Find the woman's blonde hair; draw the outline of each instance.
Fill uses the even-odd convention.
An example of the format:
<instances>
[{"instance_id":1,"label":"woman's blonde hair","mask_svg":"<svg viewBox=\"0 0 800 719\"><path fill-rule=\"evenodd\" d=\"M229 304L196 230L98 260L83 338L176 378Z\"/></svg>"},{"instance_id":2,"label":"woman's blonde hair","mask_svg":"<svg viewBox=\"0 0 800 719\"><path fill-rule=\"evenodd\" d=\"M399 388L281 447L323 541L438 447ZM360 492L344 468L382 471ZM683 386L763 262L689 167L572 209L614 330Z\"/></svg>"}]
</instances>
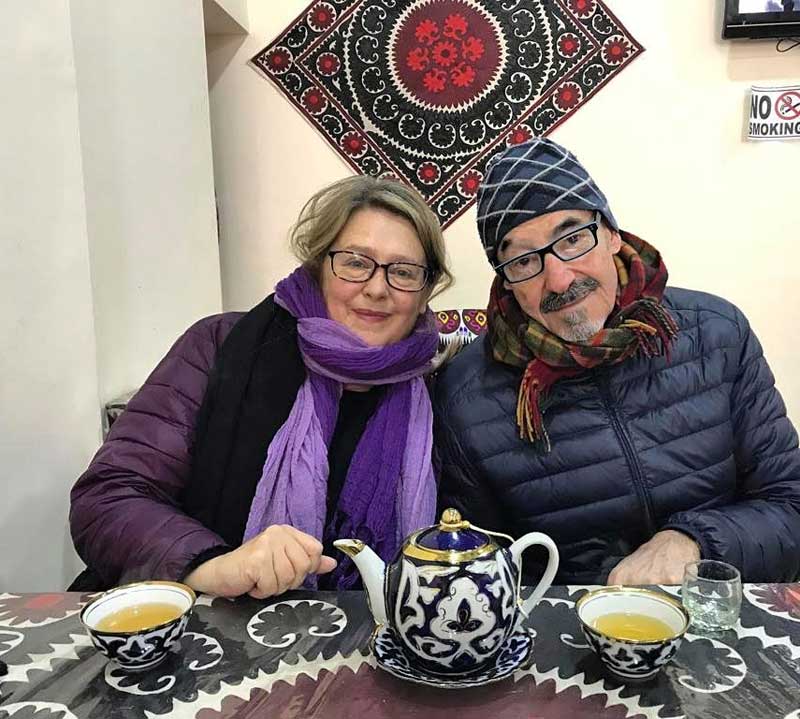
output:
<instances>
[{"instance_id":1,"label":"woman's blonde hair","mask_svg":"<svg viewBox=\"0 0 800 719\"><path fill-rule=\"evenodd\" d=\"M430 274L428 285L432 296L440 293L452 284L453 278L449 270L442 232L438 219L416 190L396 180L382 179L362 175L343 179L323 188L308 200L291 232L291 249L300 262L318 278L330 248L353 212L366 207L380 208L406 219L413 225L424 251Z\"/></svg>"}]
</instances>

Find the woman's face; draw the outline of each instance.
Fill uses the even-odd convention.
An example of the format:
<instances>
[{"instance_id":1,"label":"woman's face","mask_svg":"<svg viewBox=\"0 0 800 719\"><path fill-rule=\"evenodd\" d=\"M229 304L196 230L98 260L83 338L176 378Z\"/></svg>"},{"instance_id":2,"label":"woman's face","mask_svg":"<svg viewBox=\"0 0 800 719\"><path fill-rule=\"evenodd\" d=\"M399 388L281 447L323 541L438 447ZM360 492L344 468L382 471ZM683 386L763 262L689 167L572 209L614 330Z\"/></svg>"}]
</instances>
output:
<instances>
[{"instance_id":1,"label":"woman's face","mask_svg":"<svg viewBox=\"0 0 800 719\"><path fill-rule=\"evenodd\" d=\"M407 292L395 289L387 283L385 270L378 267L369 281L358 283L345 281L333 274L330 258L326 256L321 272L320 284L330 318L346 326L368 344L374 346L384 346L401 340L409 335L420 314L425 312L430 290L428 286L417 292ZM380 208L366 207L353 212L329 251L346 250L367 256L380 264L392 262L406 262L426 266L426 257L414 227L407 219Z\"/></svg>"}]
</instances>

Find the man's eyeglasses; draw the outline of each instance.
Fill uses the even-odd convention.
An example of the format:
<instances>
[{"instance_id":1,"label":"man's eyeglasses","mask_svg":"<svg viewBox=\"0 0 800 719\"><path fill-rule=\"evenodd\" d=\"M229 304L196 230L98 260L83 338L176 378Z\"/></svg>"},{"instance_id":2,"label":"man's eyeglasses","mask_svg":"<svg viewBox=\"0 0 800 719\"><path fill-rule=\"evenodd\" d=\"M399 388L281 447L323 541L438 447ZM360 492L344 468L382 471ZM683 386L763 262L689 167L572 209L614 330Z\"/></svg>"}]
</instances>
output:
<instances>
[{"instance_id":1,"label":"man's eyeglasses","mask_svg":"<svg viewBox=\"0 0 800 719\"><path fill-rule=\"evenodd\" d=\"M428 282L430 272L427 267L413 263L401 262L393 262L382 264L367 256L356 252L348 251L331 251L327 254L330 258L332 271L335 276L347 282L360 283L368 282L380 267L384 270L387 283L394 289L407 292L417 292L422 290Z\"/></svg>"},{"instance_id":2,"label":"man's eyeglasses","mask_svg":"<svg viewBox=\"0 0 800 719\"><path fill-rule=\"evenodd\" d=\"M533 278L543 272L546 254L552 254L564 262L574 260L590 252L598 243L598 229L602 215L597 211L593 221L573 230L542 248L522 254L495 267L495 271L507 282L511 284L522 282Z\"/></svg>"}]
</instances>

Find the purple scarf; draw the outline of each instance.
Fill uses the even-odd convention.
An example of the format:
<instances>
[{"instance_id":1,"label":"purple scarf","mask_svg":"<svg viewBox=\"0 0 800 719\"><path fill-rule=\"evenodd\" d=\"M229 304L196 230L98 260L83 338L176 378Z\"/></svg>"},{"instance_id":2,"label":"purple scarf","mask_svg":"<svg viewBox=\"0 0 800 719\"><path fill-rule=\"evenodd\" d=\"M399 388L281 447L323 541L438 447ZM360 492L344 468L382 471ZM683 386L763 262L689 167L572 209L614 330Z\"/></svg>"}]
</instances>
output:
<instances>
[{"instance_id":1,"label":"purple scarf","mask_svg":"<svg viewBox=\"0 0 800 719\"><path fill-rule=\"evenodd\" d=\"M308 374L300 389L289 416L272 440L251 506L244 536L245 542L272 524L288 524L323 541L333 533L366 541L386 562L391 561L405 537L417 529L434 523L437 490L431 463L432 439L432 408L423 377L437 348L438 336L431 311L420 317L409 338L384 347L370 346L340 323L328 318L324 299L314 278L301 266L276 286L276 302L297 318L298 343ZM389 385L354 451L331 526L325 528L328 470L328 448L335 426L344 384ZM358 577L351 560L335 557L340 561L334 575L338 589L351 587ZM316 586L316 576L308 577L304 586Z\"/></svg>"}]
</instances>

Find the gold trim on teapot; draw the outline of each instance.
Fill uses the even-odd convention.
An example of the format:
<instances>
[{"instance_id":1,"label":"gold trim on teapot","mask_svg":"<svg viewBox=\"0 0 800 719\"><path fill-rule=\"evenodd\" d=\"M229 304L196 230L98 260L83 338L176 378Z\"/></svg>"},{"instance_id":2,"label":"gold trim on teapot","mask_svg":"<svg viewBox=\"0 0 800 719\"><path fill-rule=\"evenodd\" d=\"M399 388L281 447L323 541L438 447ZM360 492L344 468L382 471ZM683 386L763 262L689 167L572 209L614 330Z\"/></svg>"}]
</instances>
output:
<instances>
[{"instance_id":1,"label":"gold trim on teapot","mask_svg":"<svg viewBox=\"0 0 800 719\"><path fill-rule=\"evenodd\" d=\"M491 540L477 547L466 550L437 549L421 546L417 540L423 533L427 533L432 528L426 528L413 533L402 546L402 554L407 557L426 561L445 562L451 564L459 564L486 556L497 551L498 545ZM442 514L439 524L434 526L440 531L448 533L471 529L484 533L484 531L472 526L470 522L463 520L460 514L456 509L448 508Z\"/></svg>"}]
</instances>

